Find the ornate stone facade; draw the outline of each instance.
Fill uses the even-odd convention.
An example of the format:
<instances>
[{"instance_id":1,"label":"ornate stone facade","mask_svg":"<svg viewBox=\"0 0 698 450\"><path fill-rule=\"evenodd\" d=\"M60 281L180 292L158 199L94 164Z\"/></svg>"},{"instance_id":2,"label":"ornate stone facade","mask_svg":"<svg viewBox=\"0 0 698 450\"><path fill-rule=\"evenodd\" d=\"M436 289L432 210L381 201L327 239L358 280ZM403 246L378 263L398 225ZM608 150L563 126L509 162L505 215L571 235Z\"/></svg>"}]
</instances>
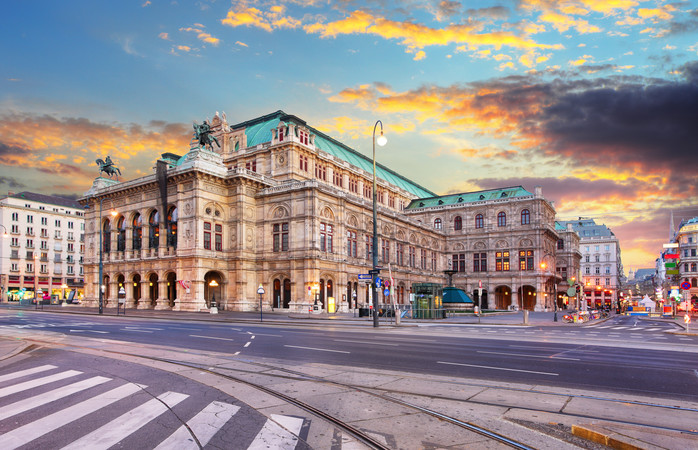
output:
<instances>
[{"instance_id":1,"label":"ornate stone facade","mask_svg":"<svg viewBox=\"0 0 698 450\"><path fill-rule=\"evenodd\" d=\"M298 117L278 112L232 126L217 113L210 126L221 147L212 151L200 148L195 141L186 155L163 154L152 175L106 186L100 177L80 201L90 206L87 213L86 298L94 303L98 296L99 238L102 231L103 281L107 305L113 305L121 288L126 306L196 311L209 309L213 300L221 308L250 312L259 308L258 286L265 288L261 306L307 312L316 301L321 309L349 310L369 303L369 287L359 281L359 274L367 274L372 262L372 160L313 128ZM446 283L445 271L452 256L462 250L470 258L465 275L454 278L472 293L472 252L488 253L486 287L491 292L524 284L531 287L531 300L523 305L531 309L546 307L546 299L535 292L551 292L556 277L554 267L542 272L539 259L545 257L554 265L557 239L554 209L538 189L534 196L518 186L514 197L465 203L443 210L419 206L420 199L441 199L426 189L379 164L377 168L377 195L379 261L384 279L392 273L396 302L408 303L412 284L424 282ZM518 254L510 253L513 268L502 274L495 270L495 252L505 248L514 253L523 248L532 250L532 270L518 271ZM495 222L499 210L509 214L511 225L473 230L464 227L479 211ZM464 228L457 231L433 225L438 215L451 224L455 215L462 214ZM491 306L506 307L517 300L503 290ZM513 218L529 207L530 223L516 227ZM504 190L487 191L496 196ZM379 302L388 303L381 292Z\"/></svg>"}]
</instances>

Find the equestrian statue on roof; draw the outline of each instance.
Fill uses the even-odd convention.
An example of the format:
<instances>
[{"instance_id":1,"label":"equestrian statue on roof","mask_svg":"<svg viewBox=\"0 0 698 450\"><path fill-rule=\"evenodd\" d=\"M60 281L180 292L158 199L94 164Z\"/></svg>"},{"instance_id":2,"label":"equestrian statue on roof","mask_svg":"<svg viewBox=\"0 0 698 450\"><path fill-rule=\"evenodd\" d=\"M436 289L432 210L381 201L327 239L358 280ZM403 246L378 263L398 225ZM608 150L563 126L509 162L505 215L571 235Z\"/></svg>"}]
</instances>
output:
<instances>
[{"instance_id":1,"label":"equestrian statue on roof","mask_svg":"<svg viewBox=\"0 0 698 450\"><path fill-rule=\"evenodd\" d=\"M116 176L116 181L121 174L120 169L114 165L109 155L108 154L105 160L99 159L101 158L96 159L96 162L99 167L99 171L100 177L102 172L106 173L111 179L112 175Z\"/></svg>"},{"instance_id":2,"label":"equestrian statue on roof","mask_svg":"<svg viewBox=\"0 0 698 450\"><path fill-rule=\"evenodd\" d=\"M199 125L195 122L193 123L194 133L194 137L198 140L199 146L204 148L209 147L212 152L213 150L213 141L220 149L220 145L216 137L212 135L211 127L206 119L203 124Z\"/></svg>"}]
</instances>

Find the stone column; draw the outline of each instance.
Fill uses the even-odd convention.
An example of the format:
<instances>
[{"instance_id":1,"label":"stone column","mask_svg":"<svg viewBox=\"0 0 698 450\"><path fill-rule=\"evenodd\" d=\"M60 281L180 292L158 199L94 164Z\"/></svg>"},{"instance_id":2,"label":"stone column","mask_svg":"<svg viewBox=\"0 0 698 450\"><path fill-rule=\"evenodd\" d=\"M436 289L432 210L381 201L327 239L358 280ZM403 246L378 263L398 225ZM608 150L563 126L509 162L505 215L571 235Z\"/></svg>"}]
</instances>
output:
<instances>
[{"instance_id":1,"label":"stone column","mask_svg":"<svg viewBox=\"0 0 698 450\"><path fill-rule=\"evenodd\" d=\"M159 285L158 288L158 296L154 310L167 310L171 309L167 295L167 290L168 286L167 285L168 281L166 279L158 280Z\"/></svg>"}]
</instances>

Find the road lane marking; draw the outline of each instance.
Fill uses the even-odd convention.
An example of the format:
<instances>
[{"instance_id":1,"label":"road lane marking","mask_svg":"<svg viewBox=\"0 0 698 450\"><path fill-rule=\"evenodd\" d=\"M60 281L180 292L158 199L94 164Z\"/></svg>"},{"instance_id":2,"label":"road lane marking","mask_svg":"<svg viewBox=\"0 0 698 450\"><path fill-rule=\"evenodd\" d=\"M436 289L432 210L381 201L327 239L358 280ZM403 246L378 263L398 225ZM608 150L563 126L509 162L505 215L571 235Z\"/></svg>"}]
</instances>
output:
<instances>
[{"instance_id":1,"label":"road lane marking","mask_svg":"<svg viewBox=\"0 0 698 450\"><path fill-rule=\"evenodd\" d=\"M159 328L155 328L136 326L126 326L124 328L130 329L149 330L158 331L162 331L165 329Z\"/></svg>"},{"instance_id":2,"label":"road lane marking","mask_svg":"<svg viewBox=\"0 0 698 450\"><path fill-rule=\"evenodd\" d=\"M105 334L109 334L110 333L105 331L89 330L80 330L70 329L69 332L78 333L86 332L93 333Z\"/></svg>"},{"instance_id":3,"label":"road lane marking","mask_svg":"<svg viewBox=\"0 0 698 450\"><path fill-rule=\"evenodd\" d=\"M239 411L240 407L218 401L214 401L206 407L184 425L179 428L169 437L155 448L155 450L167 450L175 448L179 450L200 450L200 448L206 446L212 437L227 423L229 419ZM192 434L195 436L198 443L192 438Z\"/></svg>"},{"instance_id":4,"label":"road lane marking","mask_svg":"<svg viewBox=\"0 0 698 450\"><path fill-rule=\"evenodd\" d=\"M127 436L138 430L148 423L169 410L190 396L188 395L169 391L129 411L108 423L66 446L62 450L101 449L108 449L124 439Z\"/></svg>"},{"instance_id":5,"label":"road lane marking","mask_svg":"<svg viewBox=\"0 0 698 450\"><path fill-rule=\"evenodd\" d=\"M5 397L5 396L20 392L40 386L82 374L82 371L70 370L63 372L48 376L5 387L0 390L0 397Z\"/></svg>"},{"instance_id":6,"label":"road lane marking","mask_svg":"<svg viewBox=\"0 0 698 450\"><path fill-rule=\"evenodd\" d=\"M36 373L53 369L57 368L57 366L49 365L40 366L0 376L0 382L2 382L22 377L27 375L31 375Z\"/></svg>"},{"instance_id":7,"label":"road lane marking","mask_svg":"<svg viewBox=\"0 0 698 450\"><path fill-rule=\"evenodd\" d=\"M249 341L244 345L244 348L250 347L248 346L252 343Z\"/></svg>"},{"instance_id":8,"label":"road lane marking","mask_svg":"<svg viewBox=\"0 0 698 450\"><path fill-rule=\"evenodd\" d=\"M303 423L303 419L294 417L272 414L250 445L247 450L265 450L270 448L287 449L294 449L299 441L298 434L300 433Z\"/></svg>"},{"instance_id":9,"label":"road lane marking","mask_svg":"<svg viewBox=\"0 0 698 450\"><path fill-rule=\"evenodd\" d=\"M352 352L344 351L326 349L298 346L288 345L284 345L284 347L311 350L320 351L331 352L349 354Z\"/></svg>"},{"instance_id":10,"label":"road lane marking","mask_svg":"<svg viewBox=\"0 0 698 450\"><path fill-rule=\"evenodd\" d=\"M135 332L148 333L153 333L153 331L142 330L134 329L122 329L121 331Z\"/></svg>"},{"instance_id":11,"label":"road lane marking","mask_svg":"<svg viewBox=\"0 0 698 450\"><path fill-rule=\"evenodd\" d=\"M477 351L477 353L490 354L506 355L511 356L528 357L533 358L556 359L578 361L581 359L576 358L558 357L554 356L538 355L529 355L514 353L497 352L487 351Z\"/></svg>"},{"instance_id":12,"label":"road lane marking","mask_svg":"<svg viewBox=\"0 0 698 450\"><path fill-rule=\"evenodd\" d=\"M201 338L208 339L220 340L229 341L234 341L234 339L229 338L215 337L211 336L195 335L188 335L191 337Z\"/></svg>"},{"instance_id":13,"label":"road lane marking","mask_svg":"<svg viewBox=\"0 0 698 450\"><path fill-rule=\"evenodd\" d=\"M0 421L29 410L52 402L106 382L112 380L109 378L98 376L78 382L32 397L4 406L0 408Z\"/></svg>"},{"instance_id":14,"label":"road lane marking","mask_svg":"<svg viewBox=\"0 0 698 450\"><path fill-rule=\"evenodd\" d=\"M112 390L42 418L0 435L0 447L6 450L14 449L34 440L48 433L66 425L133 394L143 389L145 386L132 383L128 383Z\"/></svg>"},{"instance_id":15,"label":"road lane marking","mask_svg":"<svg viewBox=\"0 0 698 450\"><path fill-rule=\"evenodd\" d=\"M371 345L395 346L399 346L401 344L387 343L386 343L367 341L351 340L335 339L334 342L347 342L364 344Z\"/></svg>"},{"instance_id":16,"label":"road lane marking","mask_svg":"<svg viewBox=\"0 0 698 450\"><path fill-rule=\"evenodd\" d=\"M437 361L437 363L441 364L462 366L488 369L510 371L528 373L547 375L554 376L559 376L559 374L555 373L542 372L525 370L508 368L497 367L478 365L466 364L441 361Z\"/></svg>"}]
</instances>

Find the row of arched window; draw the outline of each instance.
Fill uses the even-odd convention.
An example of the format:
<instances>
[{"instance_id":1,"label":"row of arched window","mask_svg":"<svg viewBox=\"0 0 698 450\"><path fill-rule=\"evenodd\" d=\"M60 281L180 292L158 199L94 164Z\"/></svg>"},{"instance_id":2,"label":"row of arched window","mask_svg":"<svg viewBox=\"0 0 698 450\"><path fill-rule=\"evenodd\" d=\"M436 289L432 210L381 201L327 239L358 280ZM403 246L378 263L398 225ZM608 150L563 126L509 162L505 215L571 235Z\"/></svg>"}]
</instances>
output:
<instances>
[{"instance_id":1,"label":"row of arched window","mask_svg":"<svg viewBox=\"0 0 698 450\"><path fill-rule=\"evenodd\" d=\"M160 216L158 210L152 210L148 217L148 248L158 248L160 245ZM136 212L130 221L131 232L131 250L140 250L144 247L143 242L143 219L140 213ZM172 206L168 211L166 226L167 232L165 246L177 248L177 231L178 211L176 206ZM128 223L125 216L121 215L117 215L113 221L115 225L116 241L116 251L125 251L127 246L126 231ZM111 251L112 220L105 218L102 224L102 248L103 252L107 253Z\"/></svg>"},{"instance_id":2,"label":"row of arched window","mask_svg":"<svg viewBox=\"0 0 698 450\"><path fill-rule=\"evenodd\" d=\"M500 211L497 215L497 227L505 227L507 224L507 216L504 211ZM530 224L530 211L524 208L521 212L521 216L520 221L521 225L526 225ZM484 228L485 220L483 214L477 214L474 218L474 224L475 228ZM463 218L460 216L456 216L453 222L454 230L458 231L463 229ZM443 228L443 223L441 218L436 218L434 221L434 228L439 230Z\"/></svg>"}]
</instances>

